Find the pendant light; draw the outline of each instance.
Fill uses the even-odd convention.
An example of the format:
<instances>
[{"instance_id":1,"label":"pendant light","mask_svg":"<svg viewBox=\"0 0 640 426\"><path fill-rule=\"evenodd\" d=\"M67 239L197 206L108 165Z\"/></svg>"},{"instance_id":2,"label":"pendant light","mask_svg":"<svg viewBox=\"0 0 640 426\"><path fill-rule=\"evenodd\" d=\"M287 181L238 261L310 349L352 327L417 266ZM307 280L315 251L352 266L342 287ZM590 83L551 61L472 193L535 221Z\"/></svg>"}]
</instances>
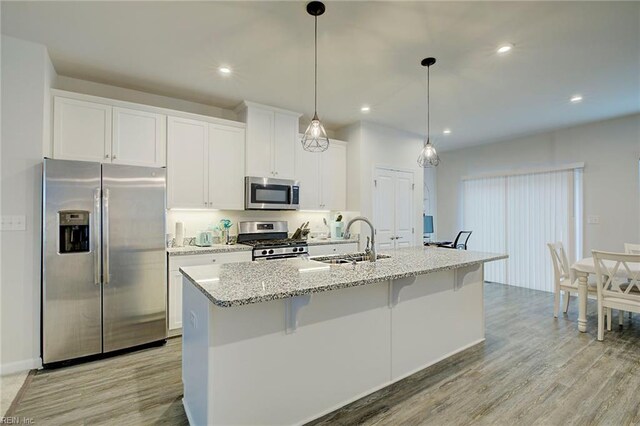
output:
<instances>
[{"instance_id":1,"label":"pendant light","mask_svg":"<svg viewBox=\"0 0 640 426\"><path fill-rule=\"evenodd\" d=\"M304 150L312 152L322 152L327 150L330 143L323 125L318 118L317 109L317 71L318 67L317 52L317 22L318 16L322 15L325 11L325 5L319 1L313 1L308 3L306 8L308 13L313 16L315 21L314 42L315 55L314 86L314 114L311 122L305 132L301 142Z\"/></svg>"},{"instance_id":2,"label":"pendant light","mask_svg":"<svg viewBox=\"0 0 640 426\"><path fill-rule=\"evenodd\" d=\"M430 138L430 83L429 72L430 66L435 65L436 59L432 57L428 57L421 61L421 65L427 67L427 132L425 144L417 160L419 165L424 168L435 167L439 164L440 160L435 148L431 143Z\"/></svg>"}]
</instances>

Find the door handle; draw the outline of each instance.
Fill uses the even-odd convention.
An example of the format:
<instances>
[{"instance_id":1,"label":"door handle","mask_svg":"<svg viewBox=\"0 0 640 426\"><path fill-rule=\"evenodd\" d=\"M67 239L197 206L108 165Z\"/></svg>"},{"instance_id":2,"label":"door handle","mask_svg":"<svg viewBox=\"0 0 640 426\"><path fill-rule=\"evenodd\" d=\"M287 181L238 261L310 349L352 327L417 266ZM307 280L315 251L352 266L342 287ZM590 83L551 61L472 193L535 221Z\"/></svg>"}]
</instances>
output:
<instances>
[{"instance_id":1,"label":"door handle","mask_svg":"<svg viewBox=\"0 0 640 426\"><path fill-rule=\"evenodd\" d=\"M102 219L103 227L102 232L103 243L103 248L102 252L103 256L103 282L105 285L109 283L110 279L109 256L110 247L109 249L109 194L110 190L108 188L103 190L102 207Z\"/></svg>"},{"instance_id":2,"label":"door handle","mask_svg":"<svg viewBox=\"0 0 640 426\"><path fill-rule=\"evenodd\" d=\"M94 193L93 234L92 234L94 246L94 283L97 285L101 284L101 267L100 263L102 255L101 251L100 230L100 210L101 192L100 188L95 188Z\"/></svg>"}]
</instances>

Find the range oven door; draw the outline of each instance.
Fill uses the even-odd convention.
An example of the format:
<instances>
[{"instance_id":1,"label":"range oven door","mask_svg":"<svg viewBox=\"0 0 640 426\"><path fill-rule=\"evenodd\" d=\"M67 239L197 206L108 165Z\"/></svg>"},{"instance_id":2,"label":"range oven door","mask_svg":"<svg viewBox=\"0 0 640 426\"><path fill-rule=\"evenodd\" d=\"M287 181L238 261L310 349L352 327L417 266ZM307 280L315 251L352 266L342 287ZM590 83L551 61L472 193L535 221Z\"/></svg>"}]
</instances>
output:
<instances>
[{"instance_id":1,"label":"range oven door","mask_svg":"<svg viewBox=\"0 0 640 426\"><path fill-rule=\"evenodd\" d=\"M299 183L294 180L251 177L245 177L245 210L299 210Z\"/></svg>"}]
</instances>

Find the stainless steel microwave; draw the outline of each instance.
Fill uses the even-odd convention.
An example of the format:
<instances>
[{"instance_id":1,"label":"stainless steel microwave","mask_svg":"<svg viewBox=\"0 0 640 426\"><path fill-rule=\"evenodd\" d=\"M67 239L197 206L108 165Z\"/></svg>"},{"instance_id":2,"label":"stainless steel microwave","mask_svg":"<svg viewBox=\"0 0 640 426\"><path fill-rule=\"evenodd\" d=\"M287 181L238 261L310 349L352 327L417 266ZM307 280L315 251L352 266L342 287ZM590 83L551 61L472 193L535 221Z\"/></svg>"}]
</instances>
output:
<instances>
[{"instance_id":1,"label":"stainless steel microwave","mask_svg":"<svg viewBox=\"0 0 640 426\"><path fill-rule=\"evenodd\" d=\"M283 179L252 177L245 177L245 210L299 210L299 183L293 180Z\"/></svg>"}]
</instances>

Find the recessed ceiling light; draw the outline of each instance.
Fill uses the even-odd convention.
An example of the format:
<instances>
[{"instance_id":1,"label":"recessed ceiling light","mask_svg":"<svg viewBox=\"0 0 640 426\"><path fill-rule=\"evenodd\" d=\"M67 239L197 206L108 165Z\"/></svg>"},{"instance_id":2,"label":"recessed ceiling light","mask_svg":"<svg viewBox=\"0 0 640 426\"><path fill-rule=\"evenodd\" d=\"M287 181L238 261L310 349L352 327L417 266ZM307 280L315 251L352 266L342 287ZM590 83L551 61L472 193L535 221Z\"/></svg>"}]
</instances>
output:
<instances>
[{"instance_id":1,"label":"recessed ceiling light","mask_svg":"<svg viewBox=\"0 0 640 426\"><path fill-rule=\"evenodd\" d=\"M447 135L450 134L451 134L451 129L447 129L449 128L443 130L443 134Z\"/></svg>"},{"instance_id":2,"label":"recessed ceiling light","mask_svg":"<svg viewBox=\"0 0 640 426\"><path fill-rule=\"evenodd\" d=\"M231 74L232 71L231 68L230 68L226 66L222 66L218 68L218 71L222 74L227 75Z\"/></svg>"},{"instance_id":3,"label":"recessed ceiling light","mask_svg":"<svg viewBox=\"0 0 640 426\"><path fill-rule=\"evenodd\" d=\"M370 107L366 105L361 107L361 112L366 113L370 112Z\"/></svg>"},{"instance_id":4,"label":"recessed ceiling light","mask_svg":"<svg viewBox=\"0 0 640 426\"><path fill-rule=\"evenodd\" d=\"M580 103L583 99L582 95L574 95L570 98L570 102L575 104L576 103Z\"/></svg>"},{"instance_id":5,"label":"recessed ceiling light","mask_svg":"<svg viewBox=\"0 0 640 426\"><path fill-rule=\"evenodd\" d=\"M505 54L509 52L513 49L514 45L510 43L506 43L508 44L504 44L498 47L497 52L499 54Z\"/></svg>"}]
</instances>

